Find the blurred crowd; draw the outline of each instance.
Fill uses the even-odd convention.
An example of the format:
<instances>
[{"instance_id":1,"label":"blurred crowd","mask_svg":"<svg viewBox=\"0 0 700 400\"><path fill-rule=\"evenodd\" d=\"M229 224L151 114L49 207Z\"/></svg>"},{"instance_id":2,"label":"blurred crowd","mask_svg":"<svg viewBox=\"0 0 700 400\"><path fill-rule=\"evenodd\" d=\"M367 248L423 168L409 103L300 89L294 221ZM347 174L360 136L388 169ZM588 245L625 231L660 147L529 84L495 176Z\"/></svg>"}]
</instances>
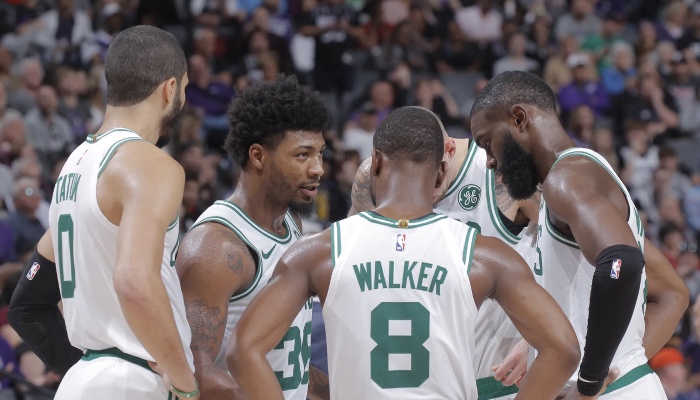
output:
<instances>
[{"instance_id":1,"label":"blurred crowd","mask_svg":"<svg viewBox=\"0 0 700 400\"><path fill-rule=\"evenodd\" d=\"M101 124L105 104L104 57L111 40L124 28L138 24L156 25L172 33L183 44L189 65L186 105L173 142L166 149L186 170L186 183L180 215L181 232L185 232L208 205L233 193L239 172L221 149L228 132L226 110L237 91L257 82L275 80L279 73L293 74L322 93L334 118L325 135L328 144L316 215L303 223L306 232L319 230L348 215L353 177L361 161L371 155L373 131L393 108L417 104L435 111L453 137L470 137L469 113L475 96L491 76L507 70L521 70L539 74L556 92L562 122L577 145L598 151L612 164L633 195L650 239L657 243L689 287L693 304L700 293L700 260L697 246L700 230L700 2L689 0L137 0L4 0L0 5L0 311L0 365L39 386L55 387L59 378L42 364L7 324L6 308L24 262L47 227L48 207L56 178L68 154ZM669 346L650 361L672 400L700 399L700 302L695 313L692 303ZM0 379L5 393L20 396L27 389Z\"/></svg>"}]
</instances>

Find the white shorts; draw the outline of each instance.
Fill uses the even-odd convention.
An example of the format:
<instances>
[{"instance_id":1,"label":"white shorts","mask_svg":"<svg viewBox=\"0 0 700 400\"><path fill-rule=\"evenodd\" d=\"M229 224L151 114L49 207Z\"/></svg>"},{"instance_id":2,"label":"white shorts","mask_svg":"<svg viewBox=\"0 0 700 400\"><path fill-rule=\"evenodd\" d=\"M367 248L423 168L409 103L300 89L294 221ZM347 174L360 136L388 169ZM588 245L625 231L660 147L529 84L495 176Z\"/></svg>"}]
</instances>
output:
<instances>
[{"instance_id":1,"label":"white shorts","mask_svg":"<svg viewBox=\"0 0 700 400\"><path fill-rule=\"evenodd\" d=\"M487 378L477 379L478 400L510 400L514 399L517 393L518 389L516 385L509 386L505 386L499 382L497 382L492 376Z\"/></svg>"},{"instance_id":2,"label":"white shorts","mask_svg":"<svg viewBox=\"0 0 700 400\"><path fill-rule=\"evenodd\" d=\"M134 399L155 400L170 400L174 399L160 376L145 367L115 356L99 356L88 360L86 356L68 370L59 387L54 400L130 400Z\"/></svg>"},{"instance_id":3,"label":"white shorts","mask_svg":"<svg viewBox=\"0 0 700 400\"><path fill-rule=\"evenodd\" d=\"M598 398L600 400L667 400L663 387L657 375L650 370L647 364L642 365L644 366L638 367L611 384L606 392ZM622 380L629 375L632 375L626 380L631 383L622 386ZM632 376L635 374L635 370L639 371L636 375L645 374L638 377ZM617 382L619 389L614 389Z\"/></svg>"}]
</instances>

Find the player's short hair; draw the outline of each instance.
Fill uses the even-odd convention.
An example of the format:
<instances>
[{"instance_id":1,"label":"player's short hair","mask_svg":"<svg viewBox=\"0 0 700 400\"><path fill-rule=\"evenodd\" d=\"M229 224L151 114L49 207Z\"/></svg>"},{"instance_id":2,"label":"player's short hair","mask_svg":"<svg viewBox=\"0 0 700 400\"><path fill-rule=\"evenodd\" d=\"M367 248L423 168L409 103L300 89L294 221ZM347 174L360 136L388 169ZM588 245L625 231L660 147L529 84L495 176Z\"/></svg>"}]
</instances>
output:
<instances>
[{"instance_id":1,"label":"player's short hair","mask_svg":"<svg viewBox=\"0 0 700 400\"><path fill-rule=\"evenodd\" d=\"M321 95L307 86L300 84L294 76L279 75L275 82L261 82L250 86L237 94L228 109L229 132L225 144L225 148L231 158L242 167L247 164L250 145L259 144L269 149L274 150L284 137L286 132L294 131L323 132L328 125L329 117L329 112Z\"/></svg>"},{"instance_id":2,"label":"player's short hair","mask_svg":"<svg viewBox=\"0 0 700 400\"><path fill-rule=\"evenodd\" d=\"M472 119L479 111L486 110L497 113L508 112L513 105L518 104L528 104L536 107L543 111L550 112L556 112L556 98L551 88L541 79L536 75L528 72L516 71L508 71L500 74L491 79L477 96L473 105L471 112Z\"/></svg>"},{"instance_id":3,"label":"player's short hair","mask_svg":"<svg viewBox=\"0 0 700 400\"><path fill-rule=\"evenodd\" d=\"M180 45L173 35L156 27L139 25L127 29L118 34L107 50L105 60L105 77L107 84L107 105L114 106L130 106L138 103L149 97L160 84L171 78L176 78L179 89L183 77L187 70L187 62L183 51Z\"/></svg>"},{"instance_id":4,"label":"player's short hair","mask_svg":"<svg viewBox=\"0 0 700 400\"><path fill-rule=\"evenodd\" d=\"M442 128L436 116L429 111L418 107L402 107L388 114L376 130L373 140L374 147L389 157L398 160L404 160L419 164L431 163L437 166L441 163L444 153L444 140Z\"/></svg>"}]
</instances>

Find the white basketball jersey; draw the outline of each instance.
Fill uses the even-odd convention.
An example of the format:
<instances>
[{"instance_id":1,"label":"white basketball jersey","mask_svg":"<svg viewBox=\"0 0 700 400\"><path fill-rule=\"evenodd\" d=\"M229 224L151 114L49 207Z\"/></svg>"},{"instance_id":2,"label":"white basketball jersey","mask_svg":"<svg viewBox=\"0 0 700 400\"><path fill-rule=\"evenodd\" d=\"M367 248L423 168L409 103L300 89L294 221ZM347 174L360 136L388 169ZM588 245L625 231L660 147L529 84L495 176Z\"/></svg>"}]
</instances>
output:
<instances>
[{"instance_id":1,"label":"white basketball jersey","mask_svg":"<svg viewBox=\"0 0 700 400\"><path fill-rule=\"evenodd\" d=\"M512 234L503 223L498 210L495 191L496 182L493 170L487 168L487 153L470 140L468 153L456 179L449 186L445 196L435 207L435 211L460 221L478 229L481 234L499 238L517 251L532 269L536 258L535 247L536 236L534 230L525 229L517 236ZM476 323L474 368L478 379L494 376L491 367L503 361L513 347L522 337L501 307L492 299L486 299L480 307ZM517 386L510 386L508 392L517 392Z\"/></svg>"},{"instance_id":2,"label":"white basketball jersey","mask_svg":"<svg viewBox=\"0 0 700 400\"><path fill-rule=\"evenodd\" d=\"M538 281L557 302L569 319L576 333L582 354L585 345L592 280L596 267L587 261L573 238L561 233L552 225L548 215L548 209L543 195L540 206L537 252L540 258L535 268L535 276ZM648 363L642 343L645 330L644 316L646 301L646 275L644 271L637 299L637 304L629 326L616 352L611 365L620 369L619 379L636 367ZM640 248L643 252L644 231L638 212L626 188L605 159L596 152L581 148L572 148L563 152L555 163L566 157L572 156L589 158L597 163L613 177L626 196L629 212L627 222ZM576 384L578 373L578 368L570 380L570 384ZM625 273L623 265L619 273ZM611 274L615 272L611 264Z\"/></svg>"},{"instance_id":3,"label":"white basketball jersey","mask_svg":"<svg viewBox=\"0 0 700 400\"><path fill-rule=\"evenodd\" d=\"M435 213L408 222L408 227L373 212L364 212L333 224L331 228L331 249L334 267L323 311L326 331L331 398L338 400L347 399L456 399L477 400L477 393L472 362L474 347L474 325L477 311L468 275L477 231L459 222Z\"/></svg>"},{"instance_id":4,"label":"white basketball jersey","mask_svg":"<svg viewBox=\"0 0 700 400\"><path fill-rule=\"evenodd\" d=\"M50 207L49 220L68 336L72 345L82 350L102 350L115 347L128 354L150 361L154 360L137 339L124 317L114 286L113 276L117 255L117 239L119 227L111 223L101 212L97 199L97 186L99 178L112 157L121 145L133 141L144 140L132 131L118 128L96 136L92 135L69 156L57 180ZM193 358L190 348L191 332L187 320L179 279L174 267L174 258L179 240L178 217L173 215L174 219L166 231L161 267L161 277L168 295L176 324L188 362L193 371Z\"/></svg>"},{"instance_id":5,"label":"white basketball jersey","mask_svg":"<svg viewBox=\"0 0 700 400\"><path fill-rule=\"evenodd\" d=\"M284 223L287 233L282 237L273 234L258 226L240 207L229 201L217 201L202 214L191 228L209 222L219 223L231 229L254 253L257 266L256 274L250 284L233 295L228 305L228 315L225 332L220 350L215 361L221 368L228 370L225 357L226 347L229 342L231 335L244 311L271 278L277 263L283 254L301 235L301 230L297 227L289 212L285 216ZM310 298L298 315L280 343L266 356L276 375L286 400L305 400L308 386L308 370L310 355L310 345L312 310L312 303Z\"/></svg>"}]
</instances>

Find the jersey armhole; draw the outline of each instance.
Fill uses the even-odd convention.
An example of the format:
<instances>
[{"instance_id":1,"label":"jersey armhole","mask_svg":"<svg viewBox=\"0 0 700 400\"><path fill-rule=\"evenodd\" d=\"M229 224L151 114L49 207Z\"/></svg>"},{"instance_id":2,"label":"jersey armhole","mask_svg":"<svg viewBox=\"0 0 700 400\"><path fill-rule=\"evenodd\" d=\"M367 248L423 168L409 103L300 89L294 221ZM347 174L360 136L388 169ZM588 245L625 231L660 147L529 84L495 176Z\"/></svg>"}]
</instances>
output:
<instances>
[{"instance_id":1,"label":"jersey armhole","mask_svg":"<svg viewBox=\"0 0 700 400\"><path fill-rule=\"evenodd\" d=\"M468 227L463 248L462 255L462 261L467 268L467 274L470 274L471 266L473 258L475 243L477 236L477 230L471 227Z\"/></svg>"}]
</instances>

